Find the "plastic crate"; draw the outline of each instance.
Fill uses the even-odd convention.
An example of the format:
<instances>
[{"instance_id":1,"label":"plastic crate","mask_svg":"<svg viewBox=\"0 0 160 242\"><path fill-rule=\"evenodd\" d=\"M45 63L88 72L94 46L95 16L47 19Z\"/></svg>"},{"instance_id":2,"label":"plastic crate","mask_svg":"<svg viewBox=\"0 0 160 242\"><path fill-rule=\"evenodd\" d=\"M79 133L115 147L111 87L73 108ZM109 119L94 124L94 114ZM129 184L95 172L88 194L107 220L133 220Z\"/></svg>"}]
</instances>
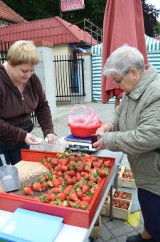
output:
<instances>
[{"instance_id":1,"label":"plastic crate","mask_svg":"<svg viewBox=\"0 0 160 242\"><path fill-rule=\"evenodd\" d=\"M27 198L29 197L17 195L13 193L8 193L0 192L0 209L12 212L14 212L18 207L35 211L49 214L62 217L64 218L64 223L67 224L81 227L88 228L90 225L98 208L102 198L105 192L108 185L109 181L113 175L112 172L115 168L115 160L114 158L106 157L107 160L110 159L112 163L112 167L110 168L109 175L103 179L102 180L100 184L99 188L95 194L95 195L89 206L88 210L75 209L73 208L54 205L42 203L32 198ZM56 153L54 152L49 152L26 150L22 150L22 160L35 162L39 162L41 158L54 157Z\"/></svg>"}]
</instances>

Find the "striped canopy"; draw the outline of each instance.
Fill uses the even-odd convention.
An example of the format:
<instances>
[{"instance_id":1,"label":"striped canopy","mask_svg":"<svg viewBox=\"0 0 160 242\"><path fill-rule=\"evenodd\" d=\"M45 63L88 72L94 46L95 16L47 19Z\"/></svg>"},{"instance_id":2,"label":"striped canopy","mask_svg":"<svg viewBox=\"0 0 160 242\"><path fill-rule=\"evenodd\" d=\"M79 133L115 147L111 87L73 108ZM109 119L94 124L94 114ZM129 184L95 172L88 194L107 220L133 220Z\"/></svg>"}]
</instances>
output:
<instances>
[{"instance_id":1,"label":"striped canopy","mask_svg":"<svg viewBox=\"0 0 160 242\"><path fill-rule=\"evenodd\" d=\"M102 64L102 50L103 46L102 44L98 44L100 45L92 46L91 50L92 56L92 72L93 90L93 100L99 102L101 102L101 82ZM146 45L147 50L148 62L154 66L160 74L160 41L153 38L149 37L145 35ZM109 101L109 103L113 103L115 100L115 98L111 98Z\"/></svg>"},{"instance_id":2,"label":"striped canopy","mask_svg":"<svg viewBox=\"0 0 160 242\"><path fill-rule=\"evenodd\" d=\"M147 51L160 51L160 41L150 37L146 35L145 34L146 45Z\"/></svg>"}]
</instances>

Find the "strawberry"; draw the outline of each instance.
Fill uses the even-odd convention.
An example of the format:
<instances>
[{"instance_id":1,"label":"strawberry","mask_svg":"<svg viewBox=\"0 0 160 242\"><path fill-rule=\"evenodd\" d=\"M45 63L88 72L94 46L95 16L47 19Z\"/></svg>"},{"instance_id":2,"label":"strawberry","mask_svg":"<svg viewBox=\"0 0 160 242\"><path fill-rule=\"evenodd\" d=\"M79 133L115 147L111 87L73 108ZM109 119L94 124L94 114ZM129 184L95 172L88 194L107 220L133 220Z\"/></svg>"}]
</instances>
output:
<instances>
[{"instance_id":1,"label":"strawberry","mask_svg":"<svg viewBox=\"0 0 160 242\"><path fill-rule=\"evenodd\" d=\"M67 185L67 186L64 190L64 192L66 195L69 194L69 193L72 189L72 185Z\"/></svg>"},{"instance_id":2,"label":"strawberry","mask_svg":"<svg viewBox=\"0 0 160 242\"><path fill-rule=\"evenodd\" d=\"M98 160L98 161L93 162L93 167L98 167L99 169L102 165L103 161L102 160Z\"/></svg>"},{"instance_id":3,"label":"strawberry","mask_svg":"<svg viewBox=\"0 0 160 242\"><path fill-rule=\"evenodd\" d=\"M77 201L78 199L78 197L75 191L73 191L75 190L71 191L69 195L69 199L73 201Z\"/></svg>"},{"instance_id":4,"label":"strawberry","mask_svg":"<svg viewBox=\"0 0 160 242\"><path fill-rule=\"evenodd\" d=\"M41 183L42 191L43 191L47 189L48 187L48 182L43 182Z\"/></svg>"},{"instance_id":5,"label":"strawberry","mask_svg":"<svg viewBox=\"0 0 160 242\"><path fill-rule=\"evenodd\" d=\"M33 192L30 186L25 186L24 188L23 186L23 191L25 195L29 195L33 194Z\"/></svg>"},{"instance_id":6,"label":"strawberry","mask_svg":"<svg viewBox=\"0 0 160 242\"><path fill-rule=\"evenodd\" d=\"M92 197L90 196L85 196L82 198L82 202L83 201L90 203L92 199Z\"/></svg>"},{"instance_id":7,"label":"strawberry","mask_svg":"<svg viewBox=\"0 0 160 242\"><path fill-rule=\"evenodd\" d=\"M89 206L89 203L85 201L81 201L80 204L80 208L84 210L87 210Z\"/></svg>"},{"instance_id":8,"label":"strawberry","mask_svg":"<svg viewBox=\"0 0 160 242\"><path fill-rule=\"evenodd\" d=\"M48 182L47 182L49 187L53 187L53 182L49 180Z\"/></svg>"},{"instance_id":9,"label":"strawberry","mask_svg":"<svg viewBox=\"0 0 160 242\"><path fill-rule=\"evenodd\" d=\"M32 188L34 191L38 191L38 192L42 191L42 187L40 182L36 182L32 184Z\"/></svg>"},{"instance_id":10,"label":"strawberry","mask_svg":"<svg viewBox=\"0 0 160 242\"><path fill-rule=\"evenodd\" d=\"M39 177L38 180L39 182L43 182L47 180L47 176L45 175L43 175Z\"/></svg>"},{"instance_id":11,"label":"strawberry","mask_svg":"<svg viewBox=\"0 0 160 242\"><path fill-rule=\"evenodd\" d=\"M65 201L62 201L61 206L69 207L67 206L69 206L69 202L67 200L63 200Z\"/></svg>"},{"instance_id":12,"label":"strawberry","mask_svg":"<svg viewBox=\"0 0 160 242\"><path fill-rule=\"evenodd\" d=\"M51 190L51 192L55 193L59 193L60 191L59 187L53 187Z\"/></svg>"},{"instance_id":13,"label":"strawberry","mask_svg":"<svg viewBox=\"0 0 160 242\"><path fill-rule=\"evenodd\" d=\"M111 166L111 161L109 160L105 160L104 162L104 166L109 167Z\"/></svg>"},{"instance_id":14,"label":"strawberry","mask_svg":"<svg viewBox=\"0 0 160 242\"><path fill-rule=\"evenodd\" d=\"M81 202L77 201L72 202L74 201L69 201L69 203L70 207L75 208L80 208L80 203Z\"/></svg>"},{"instance_id":15,"label":"strawberry","mask_svg":"<svg viewBox=\"0 0 160 242\"><path fill-rule=\"evenodd\" d=\"M56 199L63 201L65 200L66 196L67 195L63 192L61 192L57 194Z\"/></svg>"},{"instance_id":16,"label":"strawberry","mask_svg":"<svg viewBox=\"0 0 160 242\"><path fill-rule=\"evenodd\" d=\"M88 179L89 175L87 172L83 171L80 173L81 176L87 179Z\"/></svg>"},{"instance_id":17,"label":"strawberry","mask_svg":"<svg viewBox=\"0 0 160 242\"><path fill-rule=\"evenodd\" d=\"M60 186L62 182L60 180L56 179L55 179L53 180L52 180L54 188L55 187L59 187Z\"/></svg>"},{"instance_id":18,"label":"strawberry","mask_svg":"<svg viewBox=\"0 0 160 242\"><path fill-rule=\"evenodd\" d=\"M40 196L39 195L39 200L43 202L44 203L49 203L50 202L50 198L48 194L44 194Z\"/></svg>"},{"instance_id":19,"label":"strawberry","mask_svg":"<svg viewBox=\"0 0 160 242\"><path fill-rule=\"evenodd\" d=\"M69 169L68 168L66 165L62 165L61 167L61 171L64 172L65 172Z\"/></svg>"},{"instance_id":20,"label":"strawberry","mask_svg":"<svg viewBox=\"0 0 160 242\"><path fill-rule=\"evenodd\" d=\"M83 197L83 194L82 190L77 190L79 191L76 191L77 196L81 201Z\"/></svg>"},{"instance_id":21,"label":"strawberry","mask_svg":"<svg viewBox=\"0 0 160 242\"><path fill-rule=\"evenodd\" d=\"M86 185L84 185L83 184L82 189L83 194L84 194L89 191L90 188Z\"/></svg>"},{"instance_id":22,"label":"strawberry","mask_svg":"<svg viewBox=\"0 0 160 242\"><path fill-rule=\"evenodd\" d=\"M68 175L73 176L77 175L76 174L75 170L70 170L69 172L68 170Z\"/></svg>"},{"instance_id":23,"label":"strawberry","mask_svg":"<svg viewBox=\"0 0 160 242\"><path fill-rule=\"evenodd\" d=\"M68 164L68 160L64 158L60 160L62 165L66 165L65 166Z\"/></svg>"}]
</instances>

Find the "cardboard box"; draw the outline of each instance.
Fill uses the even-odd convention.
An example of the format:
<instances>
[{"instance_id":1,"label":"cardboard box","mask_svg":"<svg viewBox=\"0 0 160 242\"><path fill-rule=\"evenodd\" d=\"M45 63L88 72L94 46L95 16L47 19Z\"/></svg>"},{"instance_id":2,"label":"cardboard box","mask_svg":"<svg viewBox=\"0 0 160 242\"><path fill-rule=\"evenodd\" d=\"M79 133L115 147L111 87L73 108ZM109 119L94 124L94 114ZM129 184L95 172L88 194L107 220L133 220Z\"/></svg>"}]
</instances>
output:
<instances>
[{"instance_id":1,"label":"cardboard box","mask_svg":"<svg viewBox=\"0 0 160 242\"><path fill-rule=\"evenodd\" d=\"M101 233L101 216L99 215L97 220L94 226L90 235L92 237L96 237L96 238L100 237Z\"/></svg>"},{"instance_id":2,"label":"cardboard box","mask_svg":"<svg viewBox=\"0 0 160 242\"><path fill-rule=\"evenodd\" d=\"M13 193L8 193L0 192L0 209L5 210L12 212L14 212L18 207L38 212L45 213L57 216L63 217L64 219L64 223L67 224L81 227L88 228L90 225L93 219L98 208L102 198L108 186L109 182L113 175L116 169L115 163L115 159L106 157L106 158L111 160L112 164L112 166L109 171L109 175L107 177L103 178L97 191L87 210L75 209L70 207L66 207L44 203L42 203L37 200L23 196L17 195ZM22 150L22 160L28 161L39 162L41 158L54 157L56 153L52 152L47 152L32 150Z\"/></svg>"},{"instance_id":3,"label":"cardboard box","mask_svg":"<svg viewBox=\"0 0 160 242\"><path fill-rule=\"evenodd\" d=\"M131 188L136 188L135 179L133 178L124 178L123 176L126 171L127 173L127 170L130 171L130 169L128 169L124 166L122 166L121 169L120 173L119 171L118 182L118 186L122 187Z\"/></svg>"}]
</instances>

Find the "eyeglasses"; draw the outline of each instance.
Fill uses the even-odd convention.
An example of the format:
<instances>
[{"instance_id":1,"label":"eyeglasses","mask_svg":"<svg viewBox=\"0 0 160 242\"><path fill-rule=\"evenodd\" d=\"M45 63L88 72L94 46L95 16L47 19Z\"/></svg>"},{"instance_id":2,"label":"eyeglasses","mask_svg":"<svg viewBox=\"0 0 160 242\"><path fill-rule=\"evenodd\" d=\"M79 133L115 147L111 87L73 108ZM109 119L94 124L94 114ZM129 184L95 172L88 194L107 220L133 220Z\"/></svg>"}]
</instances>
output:
<instances>
[{"instance_id":1,"label":"eyeglasses","mask_svg":"<svg viewBox=\"0 0 160 242\"><path fill-rule=\"evenodd\" d=\"M129 73L130 69L128 70L127 70L120 80L116 81L113 80L113 83L118 86L119 86L124 77Z\"/></svg>"}]
</instances>

